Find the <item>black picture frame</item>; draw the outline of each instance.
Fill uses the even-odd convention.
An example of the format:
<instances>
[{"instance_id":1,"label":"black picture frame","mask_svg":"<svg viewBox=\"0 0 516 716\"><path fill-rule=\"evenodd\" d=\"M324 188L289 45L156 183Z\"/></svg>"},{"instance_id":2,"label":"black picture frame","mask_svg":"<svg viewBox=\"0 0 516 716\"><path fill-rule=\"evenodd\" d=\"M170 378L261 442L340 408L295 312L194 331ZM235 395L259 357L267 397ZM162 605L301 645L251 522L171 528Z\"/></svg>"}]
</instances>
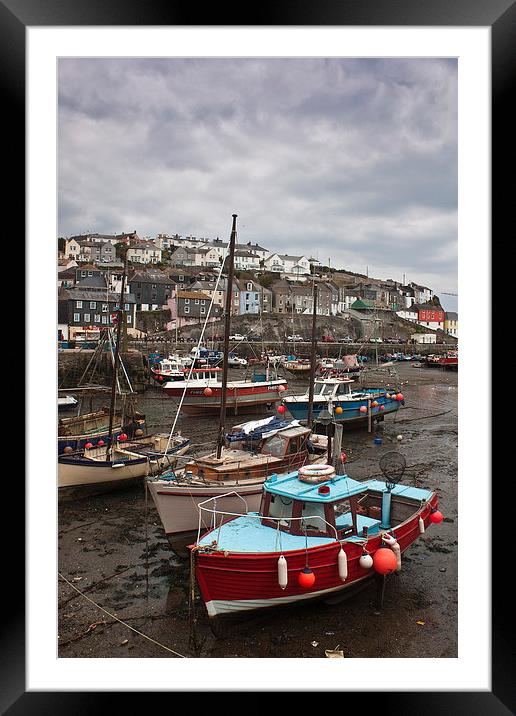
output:
<instances>
[{"instance_id":1,"label":"black picture frame","mask_svg":"<svg viewBox=\"0 0 516 716\"><path fill-rule=\"evenodd\" d=\"M27 27L47 26L160 25L236 25L479 26L492 28L492 237L496 238L512 225L509 221L514 189L506 177L514 176L511 148L516 117L511 101L516 85L516 0L431 0L319 1L315 0L274 2L267 0L238 11L230 4L199 8L193 3L157 0L145 3L137 0L76 0L66 3L55 0L0 0L0 85L7 110L4 114L4 166L9 166L9 182L5 189L5 204L17 218L16 227L18 236L25 212L25 32ZM424 692L368 693L367 712L382 708L380 713L431 715L456 714L504 716L515 708L514 645L512 638L512 590L504 583L507 572L506 557L495 545L508 544L502 531L510 527L497 524L492 557L492 692ZM9 596L1 629L1 648L0 705L2 712L14 716L31 714L90 713L119 703L119 695L93 692L25 692L25 637L23 544L18 536L15 548L3 549L4 571L10 581L3 592ZM502 501L503 475L492 482L492 505ZM130 694L134 710L145 694ZM16 502L21 505L19 478L16 482Z\"/></svg>"}]
</instances>

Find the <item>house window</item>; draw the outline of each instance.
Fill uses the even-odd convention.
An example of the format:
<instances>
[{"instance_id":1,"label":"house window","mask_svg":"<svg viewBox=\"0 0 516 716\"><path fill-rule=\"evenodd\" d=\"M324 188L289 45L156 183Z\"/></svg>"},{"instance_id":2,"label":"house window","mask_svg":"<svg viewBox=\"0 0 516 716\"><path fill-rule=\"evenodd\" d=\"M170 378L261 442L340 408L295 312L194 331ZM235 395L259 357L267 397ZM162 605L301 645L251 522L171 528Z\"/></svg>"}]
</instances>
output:
<instances>
[{"instance_id":1,"label":"house window","mask_svg":"<svg viewBox=\"0 0 516 716\"><path fill-rule=\"evenodd\" d=\"M185 306L184 308L184 312L185 314L189 314L189 306Z\"/></svg>"},{"instance_id":2,"label":"house window","mask_svg":"<svg viewBox=\"0 0 516 716\"><path fill-rule=\"evenodd\" d=\"M184 300L185 304L189 304L190 303L190 299L186 298Z\"/></svg>"},{"instance_id":3,"label":"house window","mask_svg":"<svg viewBox=\"0 0 516 716\"><path fill-rule=\"evenodd\" d=\"M80 320L80 314L78 313L74 313L74 322L79 322Z\"/></svg>"},{"instance_id":4,"label":"house window","mask_svg":"<svg viewBox=\"0 0 516 716\"><path fill-rule=\"evenodd\" d=\"M107 312L108 310L108 304L102 304L102 312Z\"/></svg>"},{"instance_id":5,"label":"house window","mask_svg":"<svg viewBox=\"0 0 516 716\"><path fill-rule=\"evenodd\" d=\"M195 299L195 304L199 304L199 299Z\"/></svg>"},{"instance_id":6,"label":"house window","mask_svg":"<svg viewBox=\"0 0 516 716\"><path fill-rule=\"evenodd\" d=\"M91 314L87 313L85 313L84 316L84 322L86 323L90 323L91 319Z\"/></svg>"},{"instance_id":7,"label":"house window","mask_svg":"<svg viewBox=\"0 0 516 716\"><path fill-rule=\"evenodd\" d=\"M95 323L99 323L101 322L101 318L100 314L95 314L94 317L94 321Z\"/></svg>"},{"instance_id":8,"label":"house window","mask_svg":"<svg viewBox=\"0 0 516 716\"><path fill-rule=\"evenodd\" d=\"M76 307L78 308L82 308L82 301L76 301Z\"/></svg>"},{"instance_id":9,"label":"house window","mask_svg":"<svg viewBox=\"0 0 516 716\"><path fill-rule=\"evenodd\" d=\"M127 318L127 323L130 324L131 322L131 315L128 314L126 318Z\"/></svg>"},{"instance_id":10,"label":"house window","mask_svg":"<svg viewBox=\"0 0 516 716\"><path fill-rule=\"evenodd\" d=\"M107 324L108 320L108 317L104 315L103 317L102 315L102 322L103 324Z\"/></svg>"},{"instance_id":11,"label":"house window","mask_svg":"<svg viewBox=\"0 0 516 716\"><path fill-rule=\"evenodd\" d=\"M203 314L205 314L205 307L201 307L200 309L200 313Z\"/></svg>"},{"instance_id":12,"label":"house window","mask_svg":"<svg viewBox=\"0 0 516 716\"><path fill-rule=\"evenodd\" d=\"M95 309L96 307L96 302L91 301L89 304L89 308L91 309Z\"/></svg>"},{"instance_id":13,"label":"house window","mask_svg":"<svg viewBox=\"0 0 516 716\"><path fill-rule=\"evenodd\" d=\"M129 311L130 309L130 304L126 303L124 309L124 310Z\"/></svg>"}]
</instances>

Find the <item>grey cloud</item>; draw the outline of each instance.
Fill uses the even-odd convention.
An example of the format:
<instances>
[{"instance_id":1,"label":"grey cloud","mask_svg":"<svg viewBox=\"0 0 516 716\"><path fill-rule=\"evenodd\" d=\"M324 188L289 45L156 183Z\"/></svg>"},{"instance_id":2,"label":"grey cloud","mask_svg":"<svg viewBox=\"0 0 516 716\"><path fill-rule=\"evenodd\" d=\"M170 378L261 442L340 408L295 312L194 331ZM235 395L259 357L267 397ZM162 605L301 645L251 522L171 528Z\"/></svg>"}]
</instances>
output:
<instances>
[{"instance_id":1,"label":"grey cloud","mask_svg":"<svg viewBox=\"0 0 516 716\"><path fill-rule=\"evenodd\" d=\"M457 69L456 60L350 59L129 59L60 59L59 64L59 231L62 236L90 229L104 232L136 229L142 236L176 232L208 237L228 236L231 212L239 213L241 239L257 241L274 250L296 253L319 253L320 259L358 271L373 266L375 275L387 277L393 270L421 281L433 277L452 288L456 285L457 159Z\"/></svg>"}]
</instances>

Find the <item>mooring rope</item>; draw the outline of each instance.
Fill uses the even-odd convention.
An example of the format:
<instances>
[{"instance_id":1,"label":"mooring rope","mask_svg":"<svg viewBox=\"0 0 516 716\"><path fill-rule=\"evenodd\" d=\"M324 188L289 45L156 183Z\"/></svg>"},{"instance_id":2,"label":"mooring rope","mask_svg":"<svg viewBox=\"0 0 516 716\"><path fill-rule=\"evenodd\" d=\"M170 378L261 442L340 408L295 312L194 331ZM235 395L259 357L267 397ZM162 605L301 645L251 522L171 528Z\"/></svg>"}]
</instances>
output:
<instances>
[{"instance_id":1,"label":"mooring rope","mask_svg":"<svg viewBox=\"0 0 516 716\"><path fill-rule=\"evenodd\" d=\"M92 604L98 609L113 619L129 629L165 650L181 658L189 658L159 642L133 627L102 607L82 592L63 575L58 572L59 577L77 592L81 596Z\"/></svg>"}]
</instances>

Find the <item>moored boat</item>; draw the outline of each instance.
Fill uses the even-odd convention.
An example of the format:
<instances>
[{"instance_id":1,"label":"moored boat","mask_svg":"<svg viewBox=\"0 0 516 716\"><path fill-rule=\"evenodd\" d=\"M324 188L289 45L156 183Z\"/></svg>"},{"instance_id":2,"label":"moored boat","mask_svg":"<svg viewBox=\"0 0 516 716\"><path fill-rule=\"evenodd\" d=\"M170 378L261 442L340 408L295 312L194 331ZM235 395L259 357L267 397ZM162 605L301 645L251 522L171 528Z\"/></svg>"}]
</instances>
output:
<instances>
[{"instance_id":1,"label":"moored boat","mask_svg":"<svg viewBox=\"0 0 516 716\"><path fill-rule=\"evenodd\" d=\"M198 528L198 504L209 497L217 497L237 491L255 510L259 506L263 481L273 473L287 472L305 464L325 459L327 440L325 436L310 436L310 429L301 426L295 421L284 421L273 416L259 421L253 421L236 426L226 436L227 447L223 447L218 458L216 452L194 459L190 459L182 469L174 469L148 481L148 487L155 504L167 537L173 547L186 536L192 536ZM232 509L238 509L242 505L240 498L235 497L228 503Z\"/></svg>"},{"instance_id":2,"label":"moored boat","mask_svg":"<svg viewBox=\"0 0 516 716\"><path fill-rule=\"evenodd\" d=\"M89 441L96 445L100 440L107 442L109 434L109 409L105 408L100 410L68 418L59 419L58 426L58 454L65 452L74 452L83 449ZM146 422L144 415L138 412L129 417L124 418L119 410L114 416L112 430L114 439L118 439L121 434L125 433L130 438L144 436Z\"/></svg>"},{"instance_id":3,"label":"moored boat","mask_svg":"<svg viewBox=\"0 0 516 716\"><path fill-rule=\"evenodd\" d=\"M387 574L401 569L401 555L424 531L430 523L442 521L436 491L369 480L360 483L346 475L336 475L329 465L318 471L302 469L282 476L273 475L264 484L260 511L248 510L246 514L228 514L220 500L215 507L210 499L199 506L202 519L211 520L212 529L200 536L191 548L194 553L196 578L209 618L279 606L334 595L372 577L374 573Z\"/></svg>"},{"instance_id":4,"label":"moored boat","mask_svg":"<svg viewBox=\"0 0 516 716\"><path fill-rule=\"evenodd\" d=\"M395 413L404 403L404 395L398 391L392 391L382 388L365 388L353 389L354 380L348 376L336 376L315 379L313 401L313 415L316 420L323 409L327 410L335 421L349 427L360 427L368 424L368 420L375 421L383 420L386 414ZM304 420L308 418L310 399L309 392L299 396L293 395L283 398L283 403L289 412L295 419Z\"/></svg>"}]
</instances>

